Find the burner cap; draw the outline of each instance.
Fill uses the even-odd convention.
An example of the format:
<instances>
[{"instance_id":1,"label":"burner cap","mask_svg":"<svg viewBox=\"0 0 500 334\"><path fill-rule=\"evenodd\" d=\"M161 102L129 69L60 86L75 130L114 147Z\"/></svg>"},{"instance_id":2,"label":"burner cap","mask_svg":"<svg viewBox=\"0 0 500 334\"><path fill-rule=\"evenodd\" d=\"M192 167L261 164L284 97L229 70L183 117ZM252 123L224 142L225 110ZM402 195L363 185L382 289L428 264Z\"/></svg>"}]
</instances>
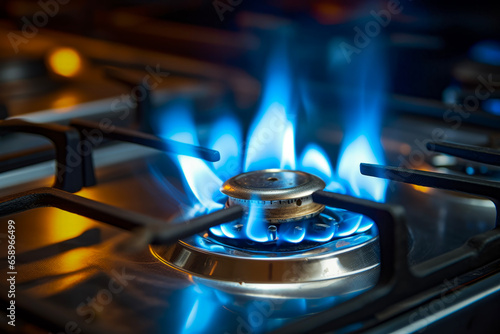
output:
<instances>
[{"instance_id":1,"label":"burner cap","mask_svg":"<svg viewBox=\"0 0 500 334\"><path fill-rule=\"evenodd\" d=\"M299 171L284 170L278 169L267 169L240 174L226 181L222 187L221 192L229 196L226 206L237 205L242 205L248 209L252 206L263 210L265 220L275 223L280 223L294 221L312 217L320 213L324 209L323 205L312 202L312 193L325 187L325 183L319 178L311 174Z\"/></svg>"}]
</instances>

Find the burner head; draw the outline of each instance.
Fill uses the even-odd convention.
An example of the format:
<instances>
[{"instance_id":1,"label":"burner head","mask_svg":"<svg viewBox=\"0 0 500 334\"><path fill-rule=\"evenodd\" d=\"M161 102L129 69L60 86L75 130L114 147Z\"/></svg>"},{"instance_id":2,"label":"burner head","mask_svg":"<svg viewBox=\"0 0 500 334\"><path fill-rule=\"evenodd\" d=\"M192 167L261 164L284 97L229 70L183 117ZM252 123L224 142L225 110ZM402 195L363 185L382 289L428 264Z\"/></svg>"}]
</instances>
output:
<instances>
[{"instance_id":1,"label":"burner head","mask_svg":"<svg viewBox=\"0 0 500 334\"><path fill-rule=\"evenodd\" d=\"M237 205L242 205L248 209L251 205L263 210L264 219L273 223L282 223L300 220L314 217L323 211L324 205L319 204L312 202L312 193L316 191L321 190L325 187L325 183L320 178L308 173L297 171L274 169L267 169L240 174L226 181L222 187L221 192L228 196L226 206Z\"/></svg>"}]
</instances>

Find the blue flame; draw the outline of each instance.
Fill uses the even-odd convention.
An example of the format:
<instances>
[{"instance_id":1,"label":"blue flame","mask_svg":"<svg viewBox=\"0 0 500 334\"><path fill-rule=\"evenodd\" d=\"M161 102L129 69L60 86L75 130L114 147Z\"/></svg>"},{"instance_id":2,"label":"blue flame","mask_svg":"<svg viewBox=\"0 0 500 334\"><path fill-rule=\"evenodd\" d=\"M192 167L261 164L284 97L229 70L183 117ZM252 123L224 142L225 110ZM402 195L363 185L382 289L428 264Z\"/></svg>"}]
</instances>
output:
<instances>
[{"instance_id":1,"label":"blue flame","mask_svg":"<svg viewBox=\"0 0 500 334\"><path fill-rule=\"evenodd\" d=\"M383 151L379 142L384 91L382 67L378 61L379 54L376 47L370 46L348 66L333 61L333 67L350 93L340 99L339 109L345 117L345 130L336 170L332 166L330 159L323 148L312 143L306 146L296 162L295 133L297 116L295 112L296 100L293 94L288 61L284 47L276 49L271 58L264 89L257 115L250 127L245 150L242 145L242 132L239 121L229 115L223 116L211 124L209 138L205 145L221 152L221 161L209 164L194 157L178 156L174 159L183 172L185 184L192 193L193 206L203 206L207 212L222 208L224 199L219 190L224 180L242 172L269 168L298 169L318 176L326 182L326 190L351 195L376 201L384 201L387 184L387 180L365 177L359 171L359 163L384 164ZM214 236L236 239L247 239L260 243L272 241L298 243L304 240L323 242L336 238L367 231L373 226L373 221L361 215L337 209L338 221L325 213L321 214L321 218L313 222L302 222L281 224L273 227L263 218L263 209L257 205L252 205L247 215L240 221L227 223L210 229ZM190 144L200 145L191 112L191 106L185 101L176 101L163 111L160 121L162 137Z\"/></svg>"},{"instance_id":2,"label":"blue flame","mask_svg":"<svg viewBox=\"0 0 500 334\"><path fill-rule=\"evenodd\" d=\"M219 190L223 182L211 169L204 161L195 157L176 155L174 159L183 172L184 180L195 197L209 212L224 207L220 202L222 196ZM190 105L185 101L178 100L162 113L162 118L159 124L161 127L160 134L163 138L194 145L199 145L196 129L192 118Z\"/></svg>"},{"instance_id":3,"label":"blue flame","mask_svg":"<svg viewBox=\"0 0 500 334\"><path fill-rule=\"evenodd\" d=\"M263 210L257 205L250 205L247 220L245 224L246 228L246 236L251 240L257 242L267 242L272 240L268 231L267 222L263 218Z\"/></svg>"},{"instance_id":4,"label":"blue flame","mask_svg":"<svg viewBox=\"0 0 500 334\"><path fill-rule=\"evenodd\" d=\"M181 325L180 333L185 334L193 334L203 332L213 326L213 317L217 309L220 308L220 304L214 299L213 292L208 288L206 292L201 285L193 285L185 290L182 294L186 297L181 300L180 306L182 314L186 316L184 326Z\"/></svg>"},{"instance_id":5,"label":"blue flame","mask_svg":"<svg viewBox=\"0 0 500 334\"><path fill-rule=\"evenodd\" d=\"M341 179L348 182L350 190L355 196L380 202L384 201L387 184L386 180L375 178L370 178L359 173L359 167L360 163L383 164L382 155L379 156L375 155L373 148L366 136L361 135L353 141L349 143L343 148L338 168L338 174Z\"/></svg>"},{"instance_id":6,"label":"blue flame","mask_svg":"<svg viewBox=\"0 0 500 334\"><path fill-rule=\"evenodd\" d=\"M388 182L383 179L367 177L361 174L359 170L360 163L384 164L384 157L380 139L381 122L384 108L385 84L385 75L381 52L377 44L373 42L366 48L347 66L334 66L343 84L350 92L341 101L340 107L345 119L345 129L337 169L338 177L346 183L350 194L359 197L381 202L385 201L385 195Z\"/></svg>"},{"instance_id":7,"label":"blue flame","mask_svg":"<svg viewBox=\"0 0 500 334\"><path fill-rule=\"evenodd\" d=\"M496 66L500 65L500 42L493 40L485 40L487 41L482 41L476 44L471 48L470 53L471 57L475 60L487 64L496 65Z\"/></svg>"},{"instance_id":8,"label":"blue flame","mask_svg":"<svg viewBox=\"0 0 500 334\"><path fill-rule=\"evenodd\" d=\"M328 156L324 150L319 146L315 144L309 144L304 150L300 160L300 170L310 173L319 177L323 179L327 185L326 184L325 190L343 194L346 192L344 187L340 183L335 180L335 176Z\"/></svg>"},{"instance_id":9,"label":"blue flame","mask_svg":"<svg viewBox=\"0 0 500 334\"><path fill-rule=\"evenodd\" d=\"M333 219L324 213L319 214L327 223L323 224L315 228L311 228L307 229L305 239L312 241L319 242L326 242L331 240L337 233L338 229L338 224L333 223Z\"/></svg>"},{"instance_id":10,"label":"blue flame","mask_svg":"<svg viewBox=\"0 0 500 334\"><path fill-rule=\"evenodd\" d=\"M300 243L304 238L306 234L306 224L302 222L298 222L300 223L292 223L282 224L279 231L280 235L283 239L285 241L292 243Z\"/></svg>"},{"instance_id":11,"label":"blue flame","mask_svg":"<svg viewBox=\"0 0 500 334\"><path fill-rule=\"evenodd\" d=\"M276 168L295 169L295 147L294 142L295 120L295 114L291 108L291 80L289 69L288 60L285 53L285 48L281 48L274 53L269 64L268 76L257 116L250 127L247 142L248 143L245 160L244 171L250 171L271 168Z\"/></svg>"},{"instance_id":12,"label":"blue flame","mask_svg":"<svg viewBox=\"0 0 500 334\"><path fill-rule=\"evenodd\" d=\"M194 237L195 243L199 246L212 252L219 252L224 253L225 251L225 247L219 244L211 242L210 239L207 239L199 235L195 235ZM219 230L220 232L220 227Z\"/></svg>"},{"instance_id":13,"label":"blue flame","mask_svg":"<svg viewBox=\"0 0 500 334\"><path fill-rule=\"evenodd\" d=\"M344 211L339 214L342 218L342 222L339 226L336 236L343 237L348 236L353 234L357 231L360 226L363 216L359 214L347 211Z\"/></svg>"},{"instance_id":14,"label":"blue flame","mask_svg":"<svg viewBox=\"0 0 500 334\"><path fill-rule=\"evenodd\" d=\"M373 225L374 227L374 222L371 218L364 216L363 216L359 226L356 232L359 233L367 231L372 228Z\"/></svg>"},{"instance_id":15,"label":"blue flame","mask_svg":"<svg viewBox=\"0 0 500 334\"><path fill-rule=\"evenodd\" d=\"M213 163L213 168L218 177L225 180L241 172L242 154L242 132L240 123L233 116L224 116L219 119L211 126L210 137L207 146L222 153L219 161Z\"/></svg>"},{"instance_id":16,"label":"blue flame","mask_svg":"<svg viewBox=\"0 0 500 334\"><path fill-rule=\"evenodd\" d=\"M294 124L288 120L285 132L283 138L283 143L281 159L280 166L281 169L291 169L291 170L295 169L295 135Z\"/></svg>"},{"instance_id":17,"label":"blue flame","mask_svg":"<svg viewBox=\"0 0 500 334\"><path fill-rule=\"evenodd\" d=\"M484 110L496 115L500 115L500 99L488 99L490 100L485 100L482 105L482 106Z\"/></svg>"},{"instance_id":18,"label":"blue flame","mask_svg":"<svg viewBox=\"0 0 500 334\"><path fill-rule=\"evenodd\" d=\"M224 232L222 230L222 225L219 226L211 227L210 230L213 234L219 237L221 237L225 236Z\"/></svg>"},{"instance_id":19,"label":"blue flame","mask_svg":"<svg viewBox=\"0 0 500 334\"><path fill-rule=\"evenodd\" d=\"M216 236L224 236L228 238L241 238L242 234L241 231L235 230L234 226L234 222L229 222L231 223L227 223L220 225L220 230L222 235L221 235L217 232L215 233L214 229L216 228L211 228L210 231L216 235Z\"/></svg>"},{"instance_id":20,"label":"blue flame","mask_svg":"<svg viewBox=\"0 0 500 334\"><path fill-rule=\"evenodd\" d=\"M197 334L202 333L267 333L295 320L299 317L320 312L355 296L363 291L358 291L336 296L327 296L319 298L282 298L254 295L244 295L213 288L213 284L209 284L204 280L192 276L193 285L173 292L168 298L176 301L174 308L169 308L167 313L162 317L160 325L163 333ZM269 285L266 289L273 289Z\"/></svg>"}]
</instances>

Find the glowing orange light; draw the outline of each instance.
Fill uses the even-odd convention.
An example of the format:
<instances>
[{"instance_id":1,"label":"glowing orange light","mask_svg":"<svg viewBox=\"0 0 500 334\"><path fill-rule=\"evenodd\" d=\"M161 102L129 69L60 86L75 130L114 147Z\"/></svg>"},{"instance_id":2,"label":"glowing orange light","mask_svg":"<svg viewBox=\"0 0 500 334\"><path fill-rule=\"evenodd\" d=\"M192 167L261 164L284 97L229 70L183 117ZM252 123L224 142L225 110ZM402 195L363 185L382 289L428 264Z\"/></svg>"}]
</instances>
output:
<instances>
[{"instance_id":1,"label":"glowing orange light","mask_svg":"<svg viewBox=\"0 0 500 334\"><path fill-rule=\"evenodd\" d=\"M411 153L411 146L405 143L404 143L400 145L399 150L400 153L407 156Z\"/></svg>"},{"instance_id":2,"label":"glowing orange light","mask_svg":"<svg viewBox=\"0 0 500 334\"><path fill-rule=\"evenodd\" d=\"M56 109L56 113L58 108L59 109L70 107L73 106L79 102L79 101L78 97L74 95L69 93L58 98L51 103L52 109Z\"/></svg>"},{"instance_id":3,"label":"glowing orange light","mask_svg":"<svg viewBox=\"0 0 500 334\"><path fill-rule=\"evenodd\" d=\"M78 52L71 48L58 48L53 51L49 54L48 61L49 65L53 72L62 76L69 77L75 76L81 69L82 65L82 61L81 57Z\"/></svg>"},{"instance_id":4,"label":"glowing orange light","mask_svg":"<svg viewBox=\"0 0 500 334\"><path fill-rule=\"evenodd\" d=\"M347 12L345 8L341 5L324 1L317 2L319 3L314 3L313 8L313 14L319 23L326 25L336 24L345 21Z\"/></svg>"},{"instance_id":5,"label":"glowing orange light","mask_svg":"<svg viewBox=\"0 0 500 334\"><path fill-rule=\"evenodd\" d=\"M420 192L426 193L430 193L434 191L434 188L430 187L427 187L414 184L409 185L416 190ZM426 171L436 172L436 169L429 165L428 164L424 164L419 167L419 170Z\"/></svg>"},{"instance_id":6,"label":"glowing orange light","mask_svg":"<svg viewBox=\"0 0 500 334\"><path fill-rule=\"evenodd\" d=\"M60 210L51 208L45 209L47 219L52 223L47 228L46 235L46 239L54 243L77 237L89 229L96 226L96 224L93 220Z\"/></svg>"},{"instance_id":7,"label":"glowing orange light","mask_svg":"<svg viewBox=\"0 0 500 334\"><path fill-rule=\"evenodd\" d=\"M411 187L412 187L416 190L420 192L426 193L430 193L432 190L432 188L428 187L426 187L418 185L411 185Z\"/></svg>"}]
</instances>

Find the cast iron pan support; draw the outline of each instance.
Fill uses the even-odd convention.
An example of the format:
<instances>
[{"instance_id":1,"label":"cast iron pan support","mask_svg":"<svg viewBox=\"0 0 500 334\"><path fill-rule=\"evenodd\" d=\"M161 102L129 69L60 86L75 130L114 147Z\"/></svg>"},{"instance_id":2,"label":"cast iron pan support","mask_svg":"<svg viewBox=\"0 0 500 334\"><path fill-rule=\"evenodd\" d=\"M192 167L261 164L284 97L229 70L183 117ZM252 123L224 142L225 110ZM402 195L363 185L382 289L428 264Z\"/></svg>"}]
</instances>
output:
<instances>
[{"instance_id":1,"label":"cast iron pan support","mask_svg":"<svg viewBox=\"0 0 500 334\"><path fill-rule=\"evenodd\" d=\"M164 152L190 156L212 162L220 161L220 152L202 147L160 138L154 135L138 131L112 125L112 130L108 130L104 131L99 122L88 121L81 119L75 119L71 121L70 126L76 128L80 134L85 150L82 155L84 186L91 186L96 184L92 151L94 146L93 142L92 133L97 133L102 139L117 140L153 148Z\"/></svg>"},{"instance_id":2,"label":"cast iron pan support","mask_svg":"<svg viewBox=\"0 0 500 334\"><path fill-rule=\"evenodd\" d=\"M102 203L54 188L41 188L0 198L0 217L7 216L37 208L48 207L53 207L127 230L133 231L149 229L151 237L150 243L159 244L172 243L178 240L204 231L213 226L232 221L242 217L243 213L242 207L236 206L231 210L225 209L191 219L183 223L167 224L162 220Z\"/></svg>"},{"instance_id":3,"label":"cast iron pan support","mask_svg":"<svg viewBox=\"0 0 500 334\"><path fill-rule=\"evenodd\" d=\"M53 144L55 148L56 160L56 171L54 187L60 189L70 192L75 192L81 189L83 185L82 180L82 164L80 151L80 136L76 129L66 126L55 124L43 124L33 123L19 119L0 120L0 133L6 133L19 132L40 135L50 140Z\"/></svg>"}]
</instances>

